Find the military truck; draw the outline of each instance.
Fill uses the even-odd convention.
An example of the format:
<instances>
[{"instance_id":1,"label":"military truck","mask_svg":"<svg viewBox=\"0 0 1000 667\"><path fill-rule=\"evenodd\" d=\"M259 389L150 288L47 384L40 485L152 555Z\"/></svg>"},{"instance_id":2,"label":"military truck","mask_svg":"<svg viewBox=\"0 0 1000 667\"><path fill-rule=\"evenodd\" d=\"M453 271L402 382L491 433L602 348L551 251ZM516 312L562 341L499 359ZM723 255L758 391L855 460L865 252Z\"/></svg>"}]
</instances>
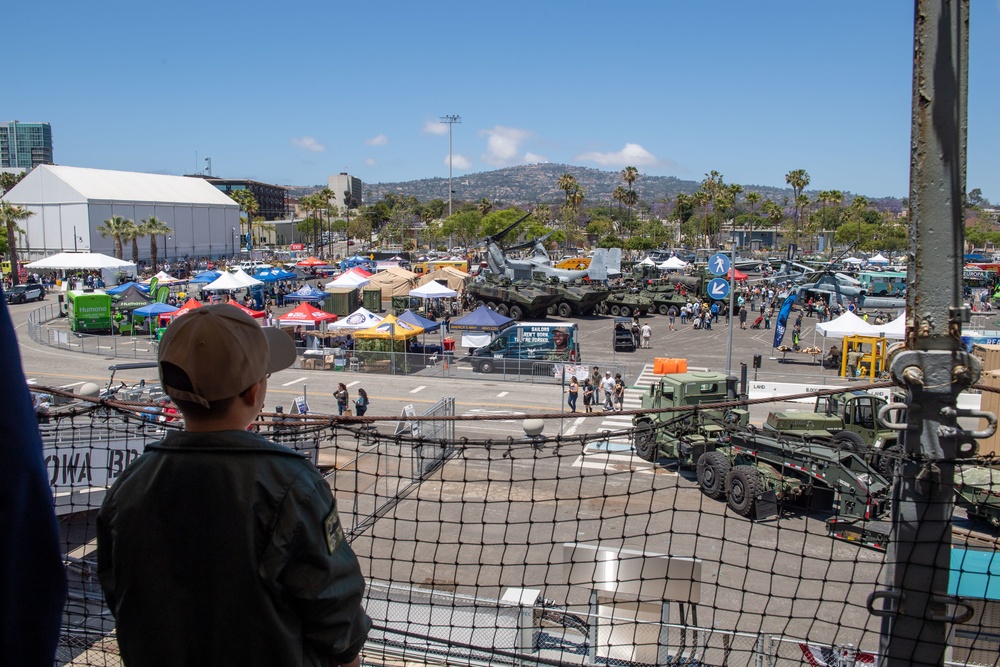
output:
<instances>
[{"instance_id":1,"label":"military truck","mask_svg":"<svg viewBox=\"0 0 1000 667\"><path fill-rule=\"evenodd\" d=\"M544 317L547 313L547 307L557 302L560 298L559 294L551 294L538 288L515 282L505 277L499 277L494 274L481 274L467 286L467 291L478 303L487 305L501 314L517 320L527 317Z\"/></svg>"},{"instance_id":2,"label":"military truck","mask_svg":"<svg viewBox=\"0 0 1000 667\"><path fill-rule=\"evenodd\" d=\"M707 404L722 403L734 399L737 393L737 377L715 372L689 372L665 375L657 382L652 384L642 398L642 409L647 410L670 407L691 407L690 411L639 414L633 417L635 451L639 457L652 462L661 456L676 459L681 466L693 467L704 452L714 449L714 444L728 429L749 424L749 412L743 409L705 410L695 408Z\"/></svg>"},{"instance_id":3,"label":"military truck","mask_svg":"<svg viewBox=\"0 0 1000 667\"><path fill-rule=\"evenodd\" d=\"M633 418L635 452L641 458L651 462L663 457L675 460L680 467L696 468L698 484L704 494L712 498L724 498L734 512L751 519L763 519L778 513L779 505L787 501L801 502L810 510L830 509L839 495L838 519L875 521L887 513L890 485L860 455L833 445L830 439L821 442L750 429L747 410L725 407L705 409L701 406L728 402L736 394L736 378L721 373L692 372L663 376L643 397L643 410L690 406L686 411L638 414ZM888 529L883 526L872 533L883 536Z\"/></svg>"},{"instance_id":4,"label":"military truck","mask_svg":"<svg viewBox=\"0 0 1000 667\"><path fill-rule=\"evenodd\" d=\"M791 410L770 413L763 428L770 431L814 439L830 439L835 447L862 455L883 477L891 477L893 462L903 450L898 441L898 433L880 420L877 414L888 401L869 393L857 390L852 390L830 395L818 396L813 411Z\"/></svg>"}]
</instances>

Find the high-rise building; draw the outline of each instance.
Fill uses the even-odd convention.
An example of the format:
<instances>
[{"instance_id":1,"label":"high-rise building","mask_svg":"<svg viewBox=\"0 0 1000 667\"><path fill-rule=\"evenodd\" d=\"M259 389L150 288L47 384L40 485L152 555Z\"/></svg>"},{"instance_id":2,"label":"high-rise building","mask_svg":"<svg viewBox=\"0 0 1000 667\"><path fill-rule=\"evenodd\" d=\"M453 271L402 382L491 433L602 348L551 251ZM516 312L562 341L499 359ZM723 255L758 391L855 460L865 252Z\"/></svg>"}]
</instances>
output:
<instances>
[{"instance_id":1,"label":"high-rise building","mask_svg":"<svg viewBox=\"0 0 1000 667\"><path fill-rule=\"evenodd\" d=\"M360 178L348 175L346 172L342 172L338 175L328 177L328 188L332 191L334 196L332 202L341 208L346 207L353 209L358 208L362 203L362 192L363 184Z\"/></svg>"},{"instance_id":2,"label":"high-rise building","mask_svg":"<svg viewBox=\"0 0 1000 667\"><path fill-rule=\"evenodd\" d=\"M41 164L53 164L53 149L51 127L49 123L23 123L16 121L0 122L0 167L12 168L31 169Z\"/></svg>"}]
</instances>

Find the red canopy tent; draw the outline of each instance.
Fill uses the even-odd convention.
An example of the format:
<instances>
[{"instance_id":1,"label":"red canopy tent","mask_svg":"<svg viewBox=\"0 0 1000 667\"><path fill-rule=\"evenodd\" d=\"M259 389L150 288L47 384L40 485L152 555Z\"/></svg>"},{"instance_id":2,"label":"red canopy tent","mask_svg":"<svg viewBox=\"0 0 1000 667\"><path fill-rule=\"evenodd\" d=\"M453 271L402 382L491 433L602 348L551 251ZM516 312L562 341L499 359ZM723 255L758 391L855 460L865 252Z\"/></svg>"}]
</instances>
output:
<instances>
[{"instance_id":1,"label":"red canopy tent","mask_svg":"<svg viewBox=\"0 0 1000 667\"><path fill-rule=\"evenodd\" d=\"M236 301L231 301L227 304L237 308L243 311L248 314L252 317L257 319L261 319L266 316L266 312L253 310L244 306Z\"/></svg>"},{"instance_id":2,"label":"red canopy tent","mask_svg":"<svg viewBox=\"0 0 1000 667\"><path fill-rule=\"evenodd\" d=\"M344 274L356 274L366 278L371 277L372 273L360 267L356 266L351 268L344 272Z\"/></svg>"},{"instance_id":3,"label":"red canopy tent","mask_svg":"<svg viewBox=\"0 0 1000 667\"><path fill-rule=\"evenodd\" d=\"M725 277L730 280L734 271L735 271L735 280L746 280L749 278L748 274L741 271L737 269L731 268L729 272L728 271Z\"/></svg>"},{"instance_id":4,"label":"red canopy tent","mask_svg":"<svg viewBox=\"0 0 1000 667\"><path fill-rule=\"evenodd\" d=\"M186 314L192 310L203 306L204 304L192 297L186 300L177 310L169 313L165 313L160 316L161 322L166 321L170 321L176 317Z\"/></svg>"},{"instance_id":5,"label":"red canopy tent","mask_svg":"<svg viewBox=\"0 0 1000 667\"><path fill-rule=\"evenodd\" d=\"M280 326L295 326L302 325L315 327L324 322L329 323L337 320L337 315L321 310L308 303L303 303L277 319Z\"/></svg>"}]
</instances>

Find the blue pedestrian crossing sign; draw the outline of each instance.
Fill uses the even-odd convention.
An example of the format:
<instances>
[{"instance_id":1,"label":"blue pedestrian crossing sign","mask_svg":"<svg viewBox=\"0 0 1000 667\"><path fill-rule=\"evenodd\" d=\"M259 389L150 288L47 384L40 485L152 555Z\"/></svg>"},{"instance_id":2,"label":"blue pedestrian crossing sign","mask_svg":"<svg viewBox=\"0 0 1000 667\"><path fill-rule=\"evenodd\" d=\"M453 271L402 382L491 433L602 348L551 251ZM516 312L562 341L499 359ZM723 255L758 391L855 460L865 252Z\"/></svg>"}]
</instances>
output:
<instances>
[{"instance_id":1,"label":"blue pedestrian crossing sign","mask_svg":"<svg viewBox=\"0 0 1000 667\"><path fill-rule=\"evenodd\" d=\"M708 284L708 294L712 299L721 300L727 297L730 291L729 282L723 278L713 278Z\"/></svg>"},{"instance_id":2,"label":"blue pedestrian crossing sign","mask_svg":"<svg viewBox=\"0 0 1000 667\"><path fill-rule=\"evenodd\" d=\"M720 276L727 274L730 268L730 259L727 255L720 253L716 253L710 257L708 266L709 270L713 275Z\"/></svg>"}]
</instances>

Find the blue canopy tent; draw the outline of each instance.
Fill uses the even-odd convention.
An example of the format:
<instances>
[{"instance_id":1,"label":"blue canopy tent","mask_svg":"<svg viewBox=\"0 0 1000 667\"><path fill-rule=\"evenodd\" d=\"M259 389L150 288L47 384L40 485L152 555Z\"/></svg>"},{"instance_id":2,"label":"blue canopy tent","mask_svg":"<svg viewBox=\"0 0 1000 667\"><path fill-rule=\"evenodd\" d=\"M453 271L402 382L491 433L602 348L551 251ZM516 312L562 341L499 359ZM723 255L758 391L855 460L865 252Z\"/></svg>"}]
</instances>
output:
<instances>
[{"instance_id":1,"label":"blue canopy tent","mask_svg":"<svg viewBox=\"0 0 1000 667\"><path fill-rule=\"evenodd\" d=\"M295 292L284 296L284 302L295 301L305 301L314 302L323 300L329 296L327 292L306 285Z\"/></svg>"},{"instance_id":2,"label":"blue canopy tent","mask_svg":"<svg viewBox=\"0 0 1000 667\"><path fill-rule=\"evenodd\" d=\"M354 256L346 258L340 262L340 267L343 272L351 268L360 267L374 272L375 268L375 263L365 257L355 254Z\"/></svg>"},{"instance_id":3,"label":"blue canopy tent","mask_svg":"<svg viewBox=\"0 0 1000 667\"><path fill-rule=\"evenodd\" d=\"M201 283L208 284L213 282L221 276L221 272L212 270L207 270L202 272L201 272L191 279L190 278L189 283Z\"/></svg>"},{"instance_id":4,"label":"blue canopy tent","mask_svg":"<svg viewBox=\"0 0 1000 667\"><path fill-rule=\"evenodd\" d=\"M296 279L298 274L278 268L273 269L265 269L258 272L253 275L254 278L266 283L274 283L283 280Z\"/></svg>"},{"instance_id":5,"label":"blue canopy tent","mask_svg":"<svg viewBox=\"0 0 1000 667\"><path fill-rule=\"evenodd\" d=\"M483 347L489 344L492 334L501 331L514 324L515 320L490 309L483 305L467 315L451 322L451 330L462 332L461 348L474 348Z\"/></svg>"},{"instance_id":6,"label":"blue canopy tent","mask_svg":"<svg viewBox=\"0 0 1000 667\"><path fill-rule=\"evenodd\" d=\"M440 322L430 320L419 315L408 309L399 315L398 319L422 327L427 332L432 332L440 329L442 327Z\"/></svg>"},{"instance_id":7,"label":"blue canopy tent","mask_svg":"<svg viewBox=\"0 0 1000 667\"><path fill-rule=\"evenodd\" d=\"M152 334L156 332L156 327L151 324L155 324L160 314L170 313L178 310L178 307L159 302L155 302L148 305L136 309L132 311L133 325L133 332L136 330L135 325L135 317L150 318L151 325L148 328L149 333Z\"/></svg>"},{"instance_id":8,"label":"blue canopy tent","mask_svg":"<svg viewBox=\"0 0 1000 667\"><path fill-rule=\"evenodd\" d=\"M134 282L127 282L111 288L106 289L105 292L110 295L116 295L126 291L131 287L134 286L144 293L149 293L149 286Z\"/></svg>"}]
</instances>

